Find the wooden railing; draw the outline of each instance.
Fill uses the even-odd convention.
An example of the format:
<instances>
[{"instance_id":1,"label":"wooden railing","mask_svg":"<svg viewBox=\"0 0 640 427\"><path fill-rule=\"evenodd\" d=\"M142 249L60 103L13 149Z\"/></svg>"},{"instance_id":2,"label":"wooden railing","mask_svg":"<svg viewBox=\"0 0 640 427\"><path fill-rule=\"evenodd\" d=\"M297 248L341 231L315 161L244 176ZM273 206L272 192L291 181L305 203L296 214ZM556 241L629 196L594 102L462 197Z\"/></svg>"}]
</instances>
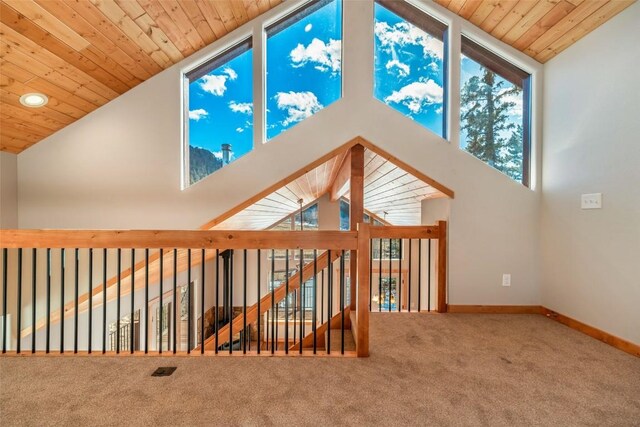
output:
<instances>
[{"instance_id":1,"label":"wooden railing","mask_svg":"<svg viewBox=\"0 0 640 427\"><path fill-rule=\"evenodd\" d=\"M3 354L173 354L348 355L363 357L369 355L369 319L372 277L376 274L371 258L375 239L438 239L438 311L446 311L446 222L436 226L420 227L374 227L361 223L356 231L134 231L0 230L2 293L0 335ZM355 255L357 270L353 272L347 257ZM128 334L112 333L134 323Z\"/></svg>"}]
</instances>

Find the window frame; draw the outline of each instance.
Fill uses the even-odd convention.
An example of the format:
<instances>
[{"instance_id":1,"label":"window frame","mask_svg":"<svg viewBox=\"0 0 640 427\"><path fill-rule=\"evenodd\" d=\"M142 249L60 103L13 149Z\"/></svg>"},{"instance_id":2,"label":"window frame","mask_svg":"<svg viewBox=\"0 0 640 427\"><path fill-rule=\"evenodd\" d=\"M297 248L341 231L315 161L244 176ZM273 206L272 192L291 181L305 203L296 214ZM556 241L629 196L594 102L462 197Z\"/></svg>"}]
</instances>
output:
<instances>
[{"instance_id":1,"label":"window frame","mask_svg":"<svg viewBox=\"0 0 640 427\"><path fill-rule=\"evenodd\" d=\"M481 66L488 69L505 80L521 88L523 100L522 125L523 129L522 166L522 180L520 183L526 187L531 188L531 171L532 167L531 163L532 153L531 139L532 121L532 85L533 73L529 73L511 61L497 54L491 49L481 44L465 33L460 33L460 54L466 56L477 63ZM469 153L462 148L462 141L461 137L457 148ZM462 120L458 116L459 127L462 128ZM461 56L459 66L461 70ZM461 95L462 87L458 91ZM518 182L510 177L513 181ZM497 169L501 173L505 174Z\"/></svg>"},{"instance_id":2,"label":"window frame","mask_svg":"<svg viewBox=\"0 0 640 427\"><path fill-rule=\"evenodd\" d=\"M190 84L241 55L254 48L253 34L249 33L244 35L230 45L212 54L208 55L201 61L181 71L182 95L182 172L181 176L182 180L182 191L204 180L222 168L222 167L196 182L191 183L190 174L191 167L190 162L189 104ZM252 54L252 62L251 66L252 74L251 79L256 65ZM255 110L255 102L254 91L252 91L251 100ZM252 147L250 152L256 149L254 139L252 137ZM255 118L252 118L252 126L255 126Z\"/></svg>"},{"instance_id":3,"label":"window frame","mask_svg":"<svg viewBox=\"0 0 640 427\"><path fill-rule=\"evenodd\" d=\"M437 18L430 13L415 6L404 0L374 0L374 3L379 5L398 16L407 22L435 38L443 42L443 56L442 60L443 64L442 70L443 78L442 86L443 90L442 113L442 135L438 135L436 132L421 124L424 127L432 133L449 142L449 97L450 89L449 62L450 58L449 49L449 41L450 29L448 24ZM375 60L375 40L373 56ZM375 68L374 70L374 87L375 85ZM375 15L373 21L375 26ZM397 109L390 107L397 111Z\"/></svg>"},{"instance_id":4,"label":"window frame","mask_svg":"<svg viewBox=\"0 0 640 427\"><path fill-rule=\"evenodd\" d=\"M268 123L267 119L268 101L268 84L267 80L268 74L268 38L285 30L299 21L312 14L323 7L337 0L309 0L302 3L296 7L279 16L274 21L267 21L263 24L262 31L262 55L261 59L262 75L262 140L262 144L266 144L304 121L311 116L304 119L283 130L279 133L271 138L268 137ZM312 115L316 114L344 97L344 74L343 70L344 58L344 5L347 0L340 0L340 16L341 26L340 37L341 47L340 58L341 62L340 75L340 92L338 98Z\"/></svg>"}]
</instances>

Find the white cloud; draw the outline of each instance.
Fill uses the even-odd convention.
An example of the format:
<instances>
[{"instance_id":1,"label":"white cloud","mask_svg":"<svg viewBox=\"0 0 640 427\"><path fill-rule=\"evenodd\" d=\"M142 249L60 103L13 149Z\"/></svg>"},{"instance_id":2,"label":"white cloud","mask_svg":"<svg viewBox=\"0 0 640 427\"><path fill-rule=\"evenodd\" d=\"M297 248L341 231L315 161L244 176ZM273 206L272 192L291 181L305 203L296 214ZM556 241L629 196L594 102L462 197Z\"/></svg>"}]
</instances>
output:
<instances>
[{"instance_id":1,"label":"white cloud","mask_svg":"<svg viewBox=\"0 0 640 427\"><path fill-rule=\"evenodd\" d=\"M227 88L226 87L226 82L229 76L210 75L206 75L201 78L200 86L204 91L216 96L223 96Z\"/></svg>"},{"instance_id":2,"label":"white cloud","mask_svg":"<svg viewBox=\"0 0 640 427\"><path fill-rule=\"evenodd\" d=\"M388 61L386 65L386 70L396 69L399 76L401 77L405 77L409 75L410 73L410 66L396 59L391 59L393 60Z\"/></svg>"},{"instance_id":3,"label":"white cloud","mask_svg":"<svg viewBox=\"0 0 640 427\"><path fill-rule=\"evenodd\" d=\"M250 115L253 113L252 107L252 103L236 103L235 101L231 101L228 105L232 112L245 114Z\"/></svg>"},{"instance_id":4,"label":"white cloud","mask_svg":"<svg viewBox=\"0 0 640 427\"><path fill-rule=\"evenodd\" d=\"M401 88L385 98L385 103L399 103L406 106L413 114L419 114L427 105L442 103L443 95L443 88L432 80L421 80L423 81L414 82Z\"/></svg>"},{"instance_id":5,"label":"white cloud","mask_svg":"<svg viewBox=\"0 0 640 427\"><path fill-rule=\"evenodd\" d=\"M321 40L314 38L306 48L303 44L298 44L290 53L291 62L294 67L300 67L310 63L315 65L315 68L323 72L330 71L335 74L340 70L341 62L341 41L332 39L327 43Z\"/></svg>"},{"instance_id":6,"label":"white cloud","mask_svg":"<svg viewBox=\"0 0 640 427\"><path fill-rule=\"evenodd\" d=\"M244 128L240 127L238 127L237 129L236 127L236 132L240 133L244 132Z\"/></svg>"},{"instance_id":7,"label":"white cloud","mask_svg":"<svg viewBox=\"0 0 640 427\"><path fill-rule=\"evenodd\" d=\"M427 33L411 24L404 22L397 23L392 26L385 22L376 22L374 30L375 34L383 48L393 53L397 47L412 46L418 46L422 47L424 56L442 58L443 54L443 43Z\"/></svg>"},{"instance_id":8,"label":"white cloud","mask_svg":"<svg viewBox=\"0 0 640 427\"><path fill-rule=\"evenodd\" d=\"M314 26L310 23L306 25L304 29L305 32L309 32L312 28Z\"/></svg>"},{"instance_id":9,"label":"white cloud","mask_svg":"<svg viewBox=\"0 0 640 427\"><path fill-rule=\"evenodd\" d=\"M190 110L188 114L190 120L193 120L198 121L203 118L208 116L208 112L206 110L202 109L197 109L195 110Z\"/></svg>"},{"instance_id":10,"label":"white cloud","mask_svg":"<svg viewBox=\"0 0 640 427\"><path fill-rule=\"evenodd\" d=\"M315 94L311 92L278 92L275 96L278 108L287 112L287 117L283 122L284 126L301 121L323 108L323 107L319 102Z\"/></svg>"},{"instance_id":11,"label":"white cloud","mask_svg":"<svg viewBox=\"0 0 640 427\"><path fill-rule=\"evenodd\" d=\"M229 67L225 67L222 72L228 76L231 81L236 80L238 76L236 72L236 71Z\"/></svg>"}]
</instances>

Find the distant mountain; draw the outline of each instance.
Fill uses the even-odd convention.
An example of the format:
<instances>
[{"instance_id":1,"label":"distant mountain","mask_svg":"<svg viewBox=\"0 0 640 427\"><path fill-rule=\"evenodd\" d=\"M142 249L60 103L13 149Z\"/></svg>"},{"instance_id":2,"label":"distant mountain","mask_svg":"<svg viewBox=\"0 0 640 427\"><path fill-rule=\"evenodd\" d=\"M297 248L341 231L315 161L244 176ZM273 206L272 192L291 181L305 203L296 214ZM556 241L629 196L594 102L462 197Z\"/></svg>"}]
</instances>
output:
<instances>
[{"instance_id":1,"label":"distant mountain","mask_svg":"<svg viewBox=\"0 0 640 427\"><path fill-rule=\"evenodd\" d=\"M190 146L189 149L190 177L190 183L193 184L214 172L222 167L222 160L218 158L209 150L197 147Z\"/></svg>"}]
</instances>

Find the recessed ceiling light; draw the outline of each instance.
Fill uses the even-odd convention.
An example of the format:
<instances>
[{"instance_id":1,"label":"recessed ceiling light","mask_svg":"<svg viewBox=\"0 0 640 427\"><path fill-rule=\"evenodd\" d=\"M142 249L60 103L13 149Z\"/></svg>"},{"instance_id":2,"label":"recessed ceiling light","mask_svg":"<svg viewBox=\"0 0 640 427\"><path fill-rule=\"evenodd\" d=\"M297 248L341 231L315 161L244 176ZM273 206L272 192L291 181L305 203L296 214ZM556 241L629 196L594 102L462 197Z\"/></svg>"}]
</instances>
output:
<instances>
[{"instance_id":1,"label":"recessed ceiling light","mask_svg":"<svg viewBox=\"0 0 640 427\"><path fill-rule=\"evenodd\" d=\"M45 106L48 102L48 98L46 95L39 93L28 93L20 96L20 103L26 107L35 108Z\"/></svg>"}]
</instances>

